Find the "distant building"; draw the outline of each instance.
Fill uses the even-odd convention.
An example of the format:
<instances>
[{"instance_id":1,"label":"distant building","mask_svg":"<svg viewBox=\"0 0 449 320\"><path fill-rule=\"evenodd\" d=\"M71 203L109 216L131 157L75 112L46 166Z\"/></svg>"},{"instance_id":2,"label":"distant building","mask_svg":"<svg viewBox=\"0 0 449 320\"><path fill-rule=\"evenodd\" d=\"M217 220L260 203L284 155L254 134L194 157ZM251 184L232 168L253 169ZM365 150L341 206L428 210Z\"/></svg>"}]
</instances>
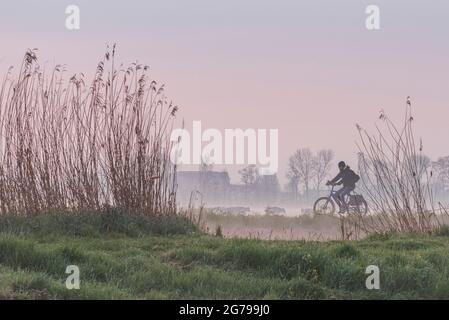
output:
<instances>
[{"instance_id":1,"label":"distant building","mask_svg":"<svg viewBox=\"0 0 449 320\"><path fill-rule=\"evenodd\" d=\"M177 196L178 200L181 204L181 205L189 203L191 192L198 191L203 195L203 199L209 203L219 204L227 202L231 187L229 176L227 172L203 171L178 171L177 176L178 189Z\"/></svg>"},{"instance_id":2,"label":"distant building","mask_svg":"<svg viewBox=\"0 0 449 320\"><path fill-rule=\"evenodd\" d=\"M251 185L237 184L231 184L229 174L225 171L221 172L211 171L178 171L177 176L178 187L177 198L180 205L184 206L188 205L192 191L198 191L202 194L204 203L208 206L215 205L240 205L244 204L259 205L272 205L278 201L280 197L280 189L277 177L276 175L270 175L260 176L257 182Z\"/></svg>"}]
</instances>

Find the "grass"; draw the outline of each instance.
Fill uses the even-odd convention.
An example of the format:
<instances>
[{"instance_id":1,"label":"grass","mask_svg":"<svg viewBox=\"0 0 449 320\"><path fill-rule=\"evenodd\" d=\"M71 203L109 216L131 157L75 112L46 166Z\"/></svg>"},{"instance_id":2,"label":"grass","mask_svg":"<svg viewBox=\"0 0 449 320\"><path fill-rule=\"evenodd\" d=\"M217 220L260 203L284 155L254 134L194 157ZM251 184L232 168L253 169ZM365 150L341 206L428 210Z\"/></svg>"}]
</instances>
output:
<instances>
[{"instance_id":1,"label":"grass","mask_svg":"<svg viewBox=\"0 0 449 320\"><path fill-rule=\"evenodd\" d=\"M163 219L126 215L114 210L106 220L104 215L86 213L73 215L56 213L27 218L0 217L0 298L7 299L293 299L449 299L449 238L445 229L432 235L402 235L392 234L372 236L360 241L335 241L323 242L301 241L272 241L249 239L229 239L202 234L184 218L173 217L169 224ZM80 268L81 286L80 290L68 290L65 286L66 277L65 270L68 265L76 265ZM380 269L380 290L366 290L365 285L366 275L365 270L368 265L377 265Z\"/></svg>"},{"instance_id":2,"label":"grass","mask_svg":"<svg viewBox=\"0 0 449 320\"><path fill-rule=\"evenodd\" d=\"M75 213L67 212L51 212L31 217L12 215L0 216L0 233L9 233L26 236L31 234L34 236L50 235L57 236L74 236L99 237L105 234L109 235L126 236L132 237L155 234L159 235L180 234L195 232L197 229L195 225L185 218L175 215L161 216L129 215L118 209L106 209L102 211L83 211Z\"/></svg>"}]
</instances>

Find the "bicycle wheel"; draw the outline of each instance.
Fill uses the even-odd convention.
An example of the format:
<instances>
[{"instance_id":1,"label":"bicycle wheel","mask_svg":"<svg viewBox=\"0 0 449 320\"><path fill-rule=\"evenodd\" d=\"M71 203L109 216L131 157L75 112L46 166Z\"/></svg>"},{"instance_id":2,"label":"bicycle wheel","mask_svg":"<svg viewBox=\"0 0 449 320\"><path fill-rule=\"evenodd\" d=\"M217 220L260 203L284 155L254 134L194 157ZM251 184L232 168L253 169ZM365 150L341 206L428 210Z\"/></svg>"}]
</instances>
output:
<instances>
[{"instance_id":1,"label":"bicycle wheel","mask_svg":"<svg viewBox=\"0 0 449 320\"><path fill-rule=\"evenodd\" d=\"M364 216L366 215L368 211L368 207L367 203L364 199L360 199L357 203L356 205L352 206L353 212L359 215Z\"/></svg>"},{"instance_id":2,"label":"bicycle wheel","mask_svg":"<svg viewBox=\"0 0 449 320\"><path fill-rule=\"evenodd\" d=\"M333 201L328 197L321 197L316 200L313 207L313 212L316 214L329 215L333 215L335 212L335 205Z\"/></svg>"},{"instance_id":3,"label":"bicycle wheel","mask_svg":"<svg viewBox=\"0 0 449 320\"><path fill-rule=\"evenodd\" d=\"M363 200L359 206L359 211L364 217L367 214L368 210L368 206L367 202L363 199Z\"/></svg>"}]
</instances>

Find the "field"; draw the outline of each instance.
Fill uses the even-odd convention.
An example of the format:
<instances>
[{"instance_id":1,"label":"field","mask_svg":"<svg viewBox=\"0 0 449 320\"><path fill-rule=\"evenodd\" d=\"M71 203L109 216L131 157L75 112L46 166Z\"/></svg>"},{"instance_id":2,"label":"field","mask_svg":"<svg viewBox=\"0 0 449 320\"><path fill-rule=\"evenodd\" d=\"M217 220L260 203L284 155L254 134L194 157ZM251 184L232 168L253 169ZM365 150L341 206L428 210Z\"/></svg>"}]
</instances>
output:
<instances>
[{"instance_id":1,"label":"field","mask_svg":"<svg viewBox=\"0 0 449 320\"><path fill-rule=\"evenodd\" d=\"M5 299L194 299L410 299L449 298L449 231L443 228L431 235L377 235L358 241L296 241L245 239L230 239L204 234L186 219L177 217L160 218L133 217L113 211L101 214L90 213L70 214L56 213L24 218L0 216L0 298ZM380 269L380 290L368 290L365 286L367 265L377 265ZM68 290L64 284L68 276L65 272L67 265L77 265L80 270L80 289Z\"/></svg>"},{"instance_id":2,"label":"field","mask_svg":"<svg viewBox=\"0 0 449 320\"><path fill-rule=\"evenodd\" d=\"M326 216L298 215L294 216L255 214L245 215L225 215L212 213L206 210L204 217L204 229L209 233L216 233L217 228L220 228L223 236L230 238L247 238L269 240L314 240L318 241L333 240L341 238L340 223L339 218L332 216Z\"/></svg>"}]
</instances>

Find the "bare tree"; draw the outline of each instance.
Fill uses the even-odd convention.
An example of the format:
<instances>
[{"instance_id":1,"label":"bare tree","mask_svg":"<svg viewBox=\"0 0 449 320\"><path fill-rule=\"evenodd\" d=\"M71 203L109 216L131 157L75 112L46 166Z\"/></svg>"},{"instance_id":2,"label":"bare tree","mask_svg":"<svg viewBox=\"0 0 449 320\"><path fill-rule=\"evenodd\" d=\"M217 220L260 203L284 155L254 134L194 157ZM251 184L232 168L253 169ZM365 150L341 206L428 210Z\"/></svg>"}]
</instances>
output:
<instances>
[{"instance_id":1,"label":"bare tree","mask_svg":"<svg viewBox=\"0 0 449 320\"><path fill-rule=\"evenodd\" d=\"M334 153L332 150L328 149L318 150L315 160L314 170L316 187L317 193L319 193L321 185L328 175L329 174L330 166L334 157Z\"/></svg>"},{"instance_id":2,"label":"bare tree","mask_svg":"<svg viewBox=\"0 0 449 320\"><path fill-rule=\"evenodd\" d=\"M286 185L286 189L293 194L294 198L294 200L297 200L298 193L299 177L294 174L290 172L288 172L286 176L288 180L288 181Z\"/></svg>"},{"instance_id":3,"label":"bare tree","mask_svg":"<svg viewBox=\"0 0 449 320\"><path fill-rule=\"evenodd\" d=\"M250 165L238 171L241 176L241 181L246 185L252 185L257 181L258 177L258 170L256 166L254 165Z\"/></svg>"},{"instance_id":4,"label":"bare tree","mask_svg":"<svg viewBox=\"0 0 449 320\"><path fill-rule=\"evenodd\" d=\"M241 181L244 183L245 187L245 197L247 197L249 189L253 189L255 185L259 178L258 168L254 165L250 165L238 171L241 176Z\"/></svg>"},{"instance_id":5,"label":"bare tree","mask_svg":"<svg viewBox=\"0 0 449 320\"><path fill-rule=\"evenodd\" d=\"M308 198L309 194L310 186L313 176L315 169L316 162L312 153L309 148L303 148L297 150L289 159L289 164L288 168L287 177L303 184L306 197Z\"/></svg>"},{"instance_id":6,"label":"bare tree","mask_svg":"<svg viewBox=\"0 0 449 320\"><path fill-rule=\"evenodd\" d=\"M441 157L436 161L432 163L432 168L437 178L445 190L449 189L449 156L444 156L446 157Z\"/></svg>"}]
</instances>

